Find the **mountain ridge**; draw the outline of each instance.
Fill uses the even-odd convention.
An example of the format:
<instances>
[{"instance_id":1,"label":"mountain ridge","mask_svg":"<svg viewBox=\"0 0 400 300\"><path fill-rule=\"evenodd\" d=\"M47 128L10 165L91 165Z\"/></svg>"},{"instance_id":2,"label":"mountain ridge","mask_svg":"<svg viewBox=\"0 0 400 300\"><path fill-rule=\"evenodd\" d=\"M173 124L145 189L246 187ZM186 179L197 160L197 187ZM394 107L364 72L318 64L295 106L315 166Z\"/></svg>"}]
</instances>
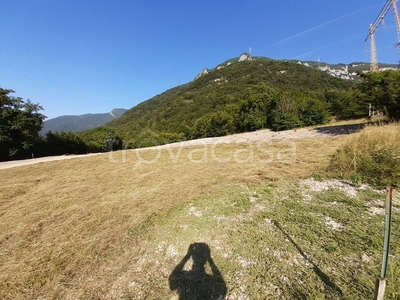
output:
<instances>
[{"instance_id":1,"label":"mountain ridge","mask_svg":"<svg viewBox=\"0 0 400 300\"><path fill-rule=\"evenodd\" d=\"M292 59L284 60L276 60L265 57L259 56L252 56L247 53L243 53L238 57L229 59L224 62L219 64L215 67L210 69L206 67L195 77L195 80L204 75L208 74L208 73L228 66L235 62L239 62L253 60L265 59L269 59L273 61L293 62L299 64L323 71L332 76L343 79L359 81L358 73L364 73L370 71L370 63L362 62L352 62L348 64L344 63L331 64L326 62L316 61L304 61ZM399 65L395 64L383 63L379 63L378 67L380 71L387 70L394 70L399 69Z\"/></svg>"},{"instance_id":2,"label":"mountain ridge","mask_svg":"<svg viewBox=\"0 0 400 300\"><path fill-rule=\"evenodd\" d=\"M171 88L136 105L128 110L119 118L111 121L102 126L79 134L85 142L99 147L110 140L125 148L137 148L206 137L213 137L267 128L274 130L284 130L298 127L322 124L333 118L358 118L368 116L368 108L354 88L362 79L358 74L369 70L369 63L356 63L331 65L319 62L308 62L296 60L276 60L264 57L253 57L245 52L238 57L229 59L211 68L205 68L190 82ZM385 65L383 66L397 69L397 65ZM354 80L349 76L349 72L353 72Z\"/></svg>"},{"instance_id":3,"label":"mountain ridge","mask_svg":"<svg viewBox=\"0 0 400 300\"><path fill-rule=\"evenodd\" d=\"M206 68L190 82L167 90L160 94L138 104L127 111L122 117L105 124L105 128L117 133L126 140L133 139L144 130L150 130L157 133L173 134L179 139L189 139L194 137L190 133L198 119L208 114L225 112L233 116L232 108L237 110L246 96L252 89L257 90L260 84L274 89L280 93L287 93L298 94L302 97L324 101L326 92L333 90L343 91L347 90L353 85L352 81L336 78L323 72L296 62L277 60L261 57L252 57L245 53L238 57L227 60L211 69Z\"/></svg>"},{"instance_id":4,"label":"mountain ridge","mask_svg":"<svg viewBox=\"0 0 400 300\"><path fill-rule=\"evenodd\" d=\"M64 115L53 118L45 121L42 129L39 133L43 136L46 132L50 131L55 132L77 132L92 129L105 124L108 122L121 116L128 110L121 108L116 108L111 111L107 113L90 113L79 115Z\"/></svg>"}]
</instances>

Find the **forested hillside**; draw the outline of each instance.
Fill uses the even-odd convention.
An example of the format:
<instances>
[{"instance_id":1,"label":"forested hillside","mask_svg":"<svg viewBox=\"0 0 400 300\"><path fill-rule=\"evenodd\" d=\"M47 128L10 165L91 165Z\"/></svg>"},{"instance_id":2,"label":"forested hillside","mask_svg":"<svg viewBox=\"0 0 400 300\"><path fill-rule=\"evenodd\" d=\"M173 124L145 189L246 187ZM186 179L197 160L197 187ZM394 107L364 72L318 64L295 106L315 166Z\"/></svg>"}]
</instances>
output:
<instances>
[{"instance_id":1,"label":"forested hillside","mask_svg":"<svg viewBox=\"0 0 400 300\"><path fill-rule=\"evenodd\" d=\"M132 108L121 117L94 129L77 133L69 132L56 133L48 132L44 137L38 134L43 125L44 116L40 112L43 108L38 104L34 104L21 98L12 96L13 90L0 88L0 160L5 160L52 155L73 154L150 146L204 137L213 137L267 128L274 130L284 130L298 127L318 125L327 122L331 119L348 119L368 116L369 107L393 120L400 120L400 106L399 91L400 73L397 69L359 74L359 82L338 79L312 67L294 62L272 60L264 58L258 58L239 62L238 59L229 60L213 69L204 71L191 82L171 89Z\"/></svg>"},{"instance_id":2,"label":"forested hillside","mask_svg":"<svg viewBox=\"0 0 400 300\"><path fill-rule=\"evenodd\" d=\"M266 58L259 58L245 61L230 60L189 83L173 88L142 103L129 110L121 117L106 124L106 127L83 133L84 138L88 139L98 131L108 130L122 139L127 140L137 139L146 130L150 130L158 136L169 141L214 136L220 136L236 132L250 131L262 128L271 128L275 130L281 130L323 123L332 114L336 115L342 113L336 102L345 95L355 83L333 77L319 70L292 62L271 60Z\"/></svg>"}]
</instances>

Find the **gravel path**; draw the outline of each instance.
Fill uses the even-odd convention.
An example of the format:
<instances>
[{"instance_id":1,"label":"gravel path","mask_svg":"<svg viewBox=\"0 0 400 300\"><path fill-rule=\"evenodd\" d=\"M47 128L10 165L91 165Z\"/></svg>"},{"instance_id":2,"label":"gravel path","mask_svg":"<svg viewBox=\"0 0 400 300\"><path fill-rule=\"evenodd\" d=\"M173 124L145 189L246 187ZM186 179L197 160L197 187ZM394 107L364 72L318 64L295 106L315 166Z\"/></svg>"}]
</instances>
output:
<instances>
[{"instance_id":1,"label":"gravel path","mask_svg":"<svg viewBox=\"0 0 400 300\"><path fill-rule=\"evenodd\" d=\"M14 161L0 162L0 169L6 169L16 167L29 165L38 163L43 162L55 161L62 160L77 158L79 158L96 155L100 154L102 153L93 153L95 154L77 155L70 155L54 156L44 157L32 159L20 160Z\"/></svg>"},{"instance_id":2,"label":"gravel path","mask_svg":"<svg viewBox=\"0 0 400 300\"><path fill-rule=\"evenodd\" d=\"M336 136L354 133L362 129L363 125L356 124L356 125L325 126L324 127L308 128L304 128L282 131L272 131L268 129L251 132L230 135L221 137L205 138L169 144L168 147L174 146L178 147L183 146L192 146L208 144L223 143L259 142L260 141L279 141L301 139Z\"/></svg>"}]
</instances>

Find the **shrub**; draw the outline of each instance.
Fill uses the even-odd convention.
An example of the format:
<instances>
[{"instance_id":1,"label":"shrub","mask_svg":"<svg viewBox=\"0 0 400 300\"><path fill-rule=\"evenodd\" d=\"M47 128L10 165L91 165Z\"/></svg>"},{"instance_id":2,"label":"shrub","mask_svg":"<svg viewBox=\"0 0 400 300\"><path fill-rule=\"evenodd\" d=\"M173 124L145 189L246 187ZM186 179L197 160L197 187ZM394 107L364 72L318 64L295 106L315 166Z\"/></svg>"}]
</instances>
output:
<instances>
[{"instance_id":1,"label":"shrub","mask_svg":"<svg viewBox=\"0 0 400 300\"><path fill-rule=\"evenodd\" d=\"M193 132L192 134L194 138L214 137L223 136L233 133L235 130L234 122L234 118L228 113L224 111L221 112L210 113L203 116L197 119L193 127Z\"/></svg>"},{"instance_id":2,"label":"shrub","mask_svg":"<svg viewBox=\"0 0 400 300\"><path fill-rule=\"evenodd\" d=\"M330 165L330 169L346 177L353 178L357 178L379 187L391 186L400 186L400 124L382 125L384 126L375 125L366 127L363 131L358 134L346 144L336 151L331 160Z\"/></svg>"},{"instance_id":3,"label":"shrub","mask_svg":"<svg viewBox=\"0 0 400 300\"><path fill-rule=\"evenodd\" d=\"M277 112L273 112L272 115L271 129L275 131L289 130L295 128L301 127L304 125L300 119L297 116L293 115L284 115L280 114Z\"/></svg>"},{"instance_id":4,"label":"shrub","mask_svg":"<svg viewBox=\"0 0 400 300\"><path fill-rule=\"evenodd\" d=\"M364 82L360 84L358 88L362 93L366 101L387 114L390 119L396 120L400 120L400 71L396 70L387 70L382 72L371 72L363 75L364 79Z\"/></svg>"},{"instance_id":5,"label":"shrub","mask_svg":"<svg viewBox=\"0 0 400 300\"><path fill-rule=\"evenodd\" d=\"M326 110L326 105L324 105L321 101L314 99L308 99L306 102L305 106L301 111L301 119L303 122L305 126L311 126L324 123L328 116L328 114Z\"/></svg>"}]
</instances>

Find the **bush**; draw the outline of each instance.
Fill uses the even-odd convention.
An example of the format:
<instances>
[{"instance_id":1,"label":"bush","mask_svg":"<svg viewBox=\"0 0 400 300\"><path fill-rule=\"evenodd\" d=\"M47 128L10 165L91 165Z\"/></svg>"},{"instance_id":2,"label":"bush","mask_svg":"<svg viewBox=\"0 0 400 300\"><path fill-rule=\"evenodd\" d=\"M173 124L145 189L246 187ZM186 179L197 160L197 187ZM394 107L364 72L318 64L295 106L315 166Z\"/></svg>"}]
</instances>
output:
<instances>
[{"instance_id":1,"label":"bush","mask_svg":"<svg viewBox=\"0 0 400 300\"><path fill-rule=\"evenodd\" d=\"M233 116L223 110L222 112L210 113L203 116L197 119L194 125L192 134L193 138L216 137L220 136L224 136L232 133L235 131L234 120Z\"/></svg>"},{"instance_id":2,"label":"bush","mask_svg":"<svg viewBox=\"0 0 400 300\"><path fill-rule=\"evenodd\" d=\"M365 99L365 97L357 88L348 92L341 94L335 101L330 103L330 113L339 119L352 119L359 118L368 117L368 104L373 102L368 103Z\"/></svg>"},{"instance_id":3,"label":"bush","mask_svg":"<svg viewBox=\"0 0 400 300\"><path fill-rule=\"evenodd\" d=\"M396 120L400 120L400 71L396 70L388 70L381 72L371 72L363 75L365 81L359 85L358 88L361 92L366 102L386 113L390 119Z\"/></svg>"},{"instance_id":4,"label":"bush","mask_svg":"<svg viewBox=\"0 0 400 300\"><path fill-rule=\"evenodd\" d=\"M300 119L296 116L292 115L284 115L277 113L273 114L271 128L272 130L277 131L288 130L300 127L304 126Z\"/></svg>"},{"instance_id":5,"label":"bush","mask_svg":"<svg viewBox=\"0 0 400 300\"><path fill-rule=\"evenodd\" d=\"M395 186L400 186L400 124L392 124L381 126L376 125L367 127L346 144L339 149L333 156L330 163L330 169L339 174L349 178L357 178L378 187Z\"/></svg>"},{"instance_id":6,"label":"bush","mask_svg":"<svg viewBox=\"0 0 400 300\"><path fill-rule=\"evenodd\" d=\"M324 105L321 101L314 99L308 99L306 102L304 109L301 110L301 119L305 126L311 126L324 123L328 116L328 114L326 110L326 105Z\"/></svg>"},{"instance_id":7,"label":"bush","mask_svg":"<svg viewBox=\"0 0 400 300\"><path fill-rule=\"evenodd\" d=\"M77 154L85 154L89 150L87 145L79 136L74 133L70 132L62 132L60 133L56 132L54 133L50 131L46 133L46 135L36 142L32 150L35 157L50 156L54 155Z\"/></svg>"}]
</instances>

